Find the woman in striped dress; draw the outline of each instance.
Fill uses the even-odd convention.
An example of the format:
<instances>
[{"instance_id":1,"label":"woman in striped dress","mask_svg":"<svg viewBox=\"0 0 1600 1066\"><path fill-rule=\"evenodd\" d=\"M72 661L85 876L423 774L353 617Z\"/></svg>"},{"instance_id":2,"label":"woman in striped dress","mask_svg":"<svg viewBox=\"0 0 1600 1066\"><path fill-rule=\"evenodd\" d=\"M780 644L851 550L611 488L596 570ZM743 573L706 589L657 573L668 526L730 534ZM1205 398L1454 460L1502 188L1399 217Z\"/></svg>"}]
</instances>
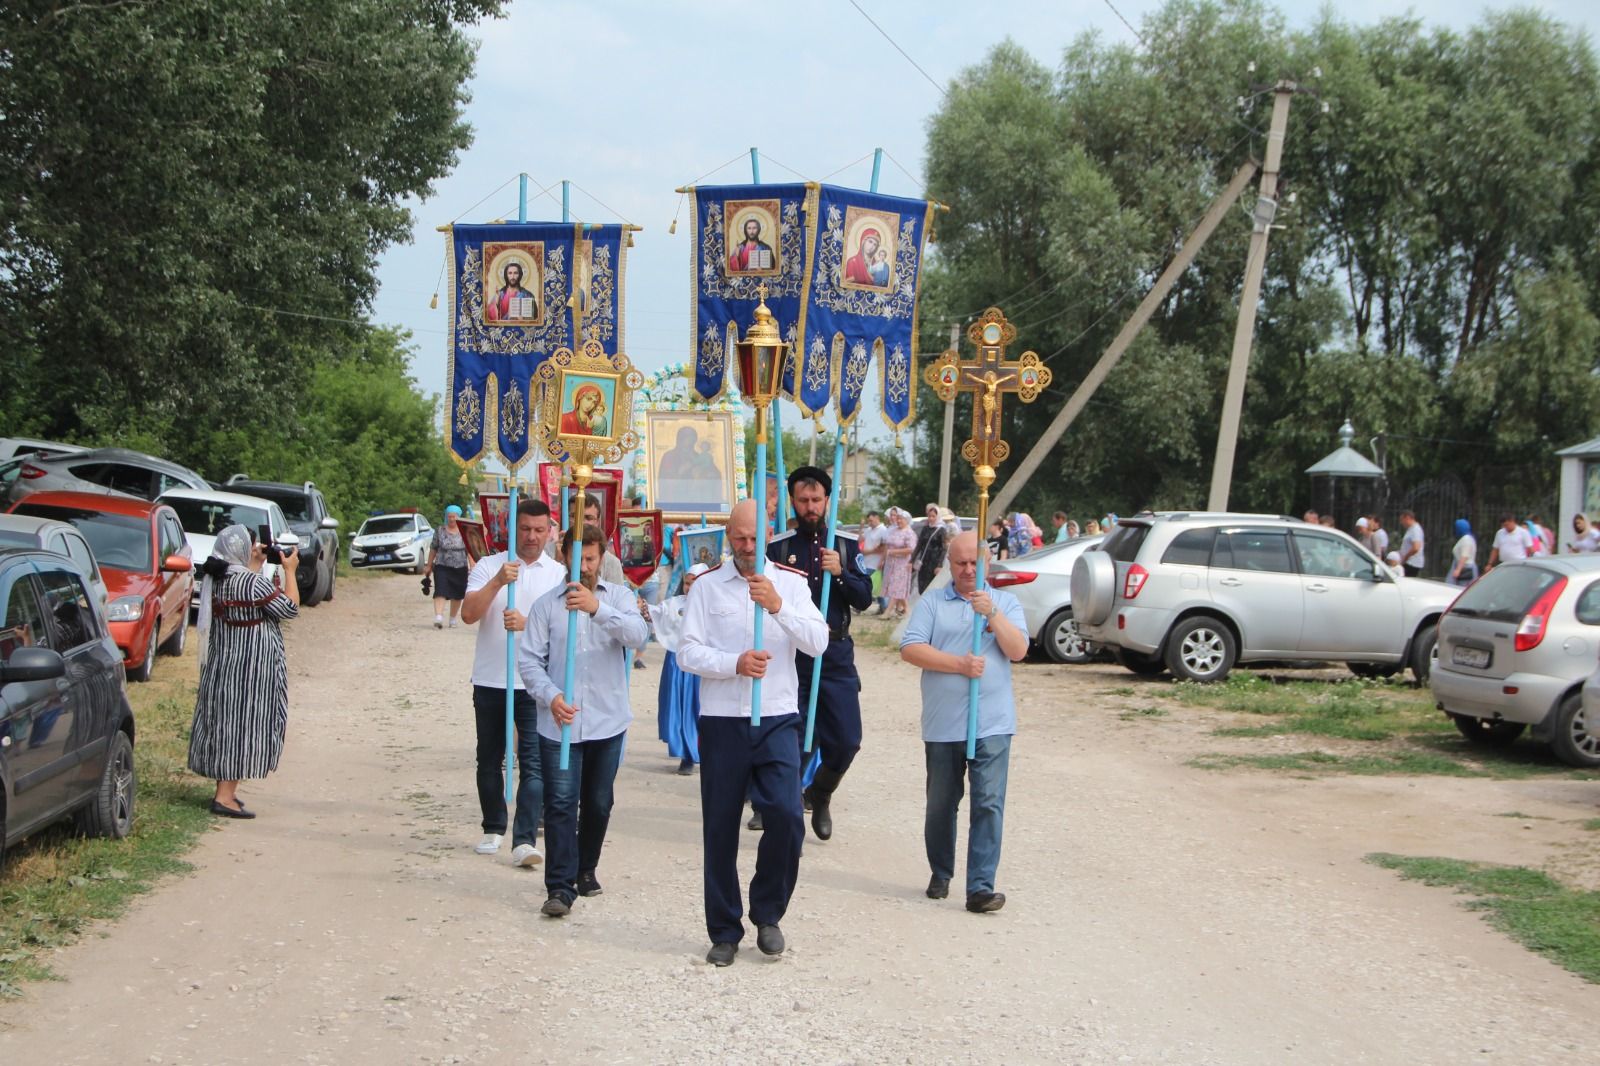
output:
<instances>
[{"instance_id":1,"label":"woman in striped dress","mask_svg":"<svg viewBox=\"0 0 1600 1066\"><path fill-rule=\"evenodd\" d=\"M297 552L283 552L283 589L260 574L267 553L245 526L235 524L218 533L212 555L202 569L205 575L200 600L201 674L187 762L192 772L217 781L211 813L231 818L255 818L235 796L240 779L263 777L275 770L284 744L288 703L286 657L280 622L298 616Z\"/></svg>"}]
</instances>

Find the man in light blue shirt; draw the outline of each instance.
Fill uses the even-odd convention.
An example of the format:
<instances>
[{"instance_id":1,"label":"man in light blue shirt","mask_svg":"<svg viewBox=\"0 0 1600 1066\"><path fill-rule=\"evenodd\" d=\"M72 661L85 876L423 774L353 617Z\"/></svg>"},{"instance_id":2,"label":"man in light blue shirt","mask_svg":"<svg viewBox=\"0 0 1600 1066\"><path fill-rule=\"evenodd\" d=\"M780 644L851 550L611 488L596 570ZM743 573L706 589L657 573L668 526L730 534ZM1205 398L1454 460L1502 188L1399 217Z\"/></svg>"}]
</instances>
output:
<instances>
[{"instance_id":1,"label":"man in light blue shirt","mask_svg":"<svg viewBox=\"0 0 1600 1066\"><path fill-rule=\"evenodd\" d=\"M922 596L910 616L901 641L901 658L922 670L922 726L926 760L925 846L932 874L925 894L934 899L945 899L953 875L958 812L965 774L970 776L972 794L967 861L967 909L978 914L1000 910L1006 896L993 890L1000 852L1011 739L1017 727L1010 664L1025 657L1029 646L1024 615L1018 600L1003 590L977 587L977 534L965 531L951 541L947 552L952 584ZM970 679L980 680L976 758L969 762L965 755ZM986 620L979 655L971 653L974 612Z\"/></svg>"},{"instance_id":2,"label":"man in light blue shirt","mask_svg":"<svg viewBox=\"0 0 1600 1066\"><path fill-rule=\"evenodd\" d=\"M624 584L598 581L605 549L605 534L595 525L583 526L579 582L569 582L541 596L532 607L519 649L519 671L537 703L547 851L545 916L564 917L577 897L601 894L596 871L613 803L613 786L631 716L628 694L629 657L624 650L643 647L649 628L637 608L635 594ZM576 656L571 703L563 696L569 612L578 612ZM561 725L571 724L568 770L559 768ZM570 528L561 540L564 557L573 549Z\"/></svg>"}]
</instances>

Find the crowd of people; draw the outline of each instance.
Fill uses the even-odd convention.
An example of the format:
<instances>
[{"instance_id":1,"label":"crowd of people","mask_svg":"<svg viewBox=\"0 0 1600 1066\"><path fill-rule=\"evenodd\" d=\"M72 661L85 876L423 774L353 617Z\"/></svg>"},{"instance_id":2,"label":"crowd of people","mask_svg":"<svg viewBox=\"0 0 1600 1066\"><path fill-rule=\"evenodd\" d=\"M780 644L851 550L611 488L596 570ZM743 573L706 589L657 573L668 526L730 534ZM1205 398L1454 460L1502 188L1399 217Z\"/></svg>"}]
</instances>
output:
<instances>
[{"instance_id":1,"label":"crowd of people","mask_svg":"<svg viewBox=\"0 0 1600 1066\"><path fill-rule=\"evenodd\" d=\"M1453 541L1447 560L1430 574L1426 553L1426 533L1415 512L1407 508L1398 514L1399 537L1393 538L1377 512L1356 516L1351 534L1371 553L1382 560L1396 577L1437 577L1452 585L1465 587L1499 563L1558 553L1560 543L1555 533L1537 513L1521 516L1511 512L1502 512L1487 555L1480 567L1480 547L1469 518L1461 515L1452 522ZM1571 518L1572 533L1565 543L1567 552L1583 554L1600 551L1600 530L1580 512ZM1334 518L1309 509L1303 516L1304 522L1334 528Z\"/></svg>"}]
</instances>

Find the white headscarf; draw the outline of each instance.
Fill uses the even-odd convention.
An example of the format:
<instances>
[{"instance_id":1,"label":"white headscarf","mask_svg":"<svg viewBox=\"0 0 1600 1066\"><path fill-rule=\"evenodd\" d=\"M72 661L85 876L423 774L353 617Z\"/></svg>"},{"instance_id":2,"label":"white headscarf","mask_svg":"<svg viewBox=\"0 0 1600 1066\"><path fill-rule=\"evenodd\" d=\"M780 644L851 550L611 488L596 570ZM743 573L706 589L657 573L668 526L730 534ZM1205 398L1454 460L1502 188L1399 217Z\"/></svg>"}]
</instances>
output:
<instances>
[{"instance_id":1,"label":"white headscarf","mask_svg":"<svg viewBox=\"0 0 1600 1066\"><path fill-rule=\"evenodd\" d=\"M210 557L228 564L222 581L236 572L250 569L254 542L249 530L243 524L233 524L218 532ZM199 661L203 667L209 651L209 634L212 618L212 603L216 579L208 571L204 577L201 588L197 622L197 634L200 642Z\"/></svg>"}]
</instances>

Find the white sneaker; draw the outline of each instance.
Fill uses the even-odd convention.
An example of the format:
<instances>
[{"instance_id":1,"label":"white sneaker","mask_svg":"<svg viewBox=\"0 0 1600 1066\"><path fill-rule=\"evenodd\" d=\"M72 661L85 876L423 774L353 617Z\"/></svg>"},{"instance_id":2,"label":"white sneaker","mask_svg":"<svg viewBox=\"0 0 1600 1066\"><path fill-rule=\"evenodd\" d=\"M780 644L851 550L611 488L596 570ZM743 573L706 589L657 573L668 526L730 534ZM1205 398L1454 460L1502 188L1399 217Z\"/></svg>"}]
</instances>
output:
<instances>
[{"instance_id":1,"label":"white sneaker","mask_svg":"<svg viewBox=\"0 0 1600 1066\"><path fill-rule=\"evenodd\" d=\"M497 834L486 834L475 848L476 853L487 855L498 853L503 836Z\"/></svg>"},{"instance_id":2,"label":"white sneaker","mask_svg":"<svg viewBox=\"0 0 1600 1066\"><path fill-rule=\"evenodd\" d=\"M455 618L451 618L448 624L449 628L457 628L457 621Z\"/></svg>"},{"instance_id":3,"label":"white sneaker","mask_svg":"<svg viewBox=\"0 0 1600 1066\"><path fill-rule=\"evenodd\" d=\"M433 625L437 629L443 629L443 616L439 614L436 614Z\"/></svg>"},{"instance_id":4,"label":"white sneaker","mask_svg":"<svg viewBox=\"0 0 1600 1066\"><path fill-rule=\"evenodd\" d=\"M524 843L516 846L511 853L512 864L522 867L531 867L539 865L543 859L542 853L536 845Z\"/></svg>"}]
</instances>

